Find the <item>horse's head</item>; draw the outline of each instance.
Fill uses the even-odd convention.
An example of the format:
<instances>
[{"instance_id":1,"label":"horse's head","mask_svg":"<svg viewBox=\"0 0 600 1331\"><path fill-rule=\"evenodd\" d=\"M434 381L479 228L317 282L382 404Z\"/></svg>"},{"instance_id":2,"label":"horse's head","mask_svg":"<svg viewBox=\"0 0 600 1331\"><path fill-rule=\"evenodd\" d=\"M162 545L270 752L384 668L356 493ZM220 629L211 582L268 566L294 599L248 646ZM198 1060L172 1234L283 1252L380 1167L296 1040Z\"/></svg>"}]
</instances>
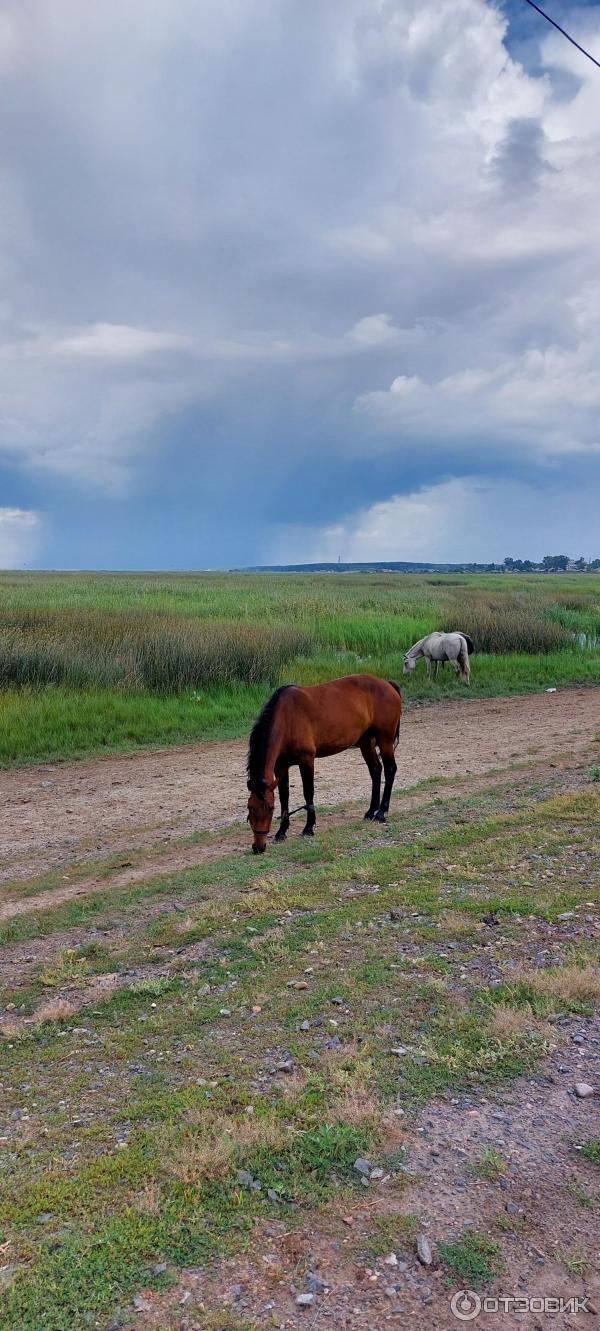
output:
<instances>
[{"instance_id":1,"label":"horse's head","mask_svg":"<svg viewBox=\"0 0 600 1331\"><path fill-rule=\"evenodd\" d=\"M253 840L252 849L254 854L259 854L265 851L267 838L272 822L275 800L274 794L276 782L269 784L263 780L258 783L247 782L250 793L248 801L248 812L247 819L253 831Z\"/></svg>"},{"instance_id":2,"label":"horse's head","mask_svg":"<svg viewBox=\"0 0 600 1331\"><path fill-rule=\"evenodd\" d=\"M416 665L416 661L414 657L411 657L410 653L406 653L404 657L403 674L406 675L412 673L414 670Z\"/></svg>"}]
</instances>

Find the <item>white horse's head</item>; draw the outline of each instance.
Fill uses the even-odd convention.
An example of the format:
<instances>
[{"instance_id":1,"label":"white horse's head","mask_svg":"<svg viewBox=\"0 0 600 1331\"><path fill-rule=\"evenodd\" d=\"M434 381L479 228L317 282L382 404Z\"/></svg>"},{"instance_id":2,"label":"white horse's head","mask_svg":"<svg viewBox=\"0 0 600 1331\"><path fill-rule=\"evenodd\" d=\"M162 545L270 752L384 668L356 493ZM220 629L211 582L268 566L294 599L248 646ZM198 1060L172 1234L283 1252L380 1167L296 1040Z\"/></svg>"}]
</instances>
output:
<instances>
[{"instance_id":1,"label":"white horse's head","mask_svg":"<svg viewBox=\"0 0 600 1331\"><path fill-rule=\"evenodd\" d=\"M411 674L414 670L416 665L416 659L407 652L404 657L403 675Z\"/></svg>"}]
</instances>

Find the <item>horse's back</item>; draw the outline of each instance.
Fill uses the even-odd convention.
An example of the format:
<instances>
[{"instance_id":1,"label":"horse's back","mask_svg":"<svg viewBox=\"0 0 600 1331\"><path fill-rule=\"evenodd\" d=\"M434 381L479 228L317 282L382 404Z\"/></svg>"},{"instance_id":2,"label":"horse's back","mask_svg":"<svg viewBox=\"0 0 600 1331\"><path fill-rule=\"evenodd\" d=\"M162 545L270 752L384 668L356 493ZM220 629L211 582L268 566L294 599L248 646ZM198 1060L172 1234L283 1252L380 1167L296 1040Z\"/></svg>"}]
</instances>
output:
<instances>
[{"instance_id":1,"label":"horse's back","mask_svg":"<svg viewBox=\"0 0 600 1331\"><path fill-rule=\"evenodd\" d=\"M353 675L311 686L291 686L286 692L281 703L289 730L289 746L292 751L308 751L319 757L329 756L356 745L367 732L381 733L397 729L401 706L399 689L387 681L368 675Z\"/></svg>"}]
</instances>

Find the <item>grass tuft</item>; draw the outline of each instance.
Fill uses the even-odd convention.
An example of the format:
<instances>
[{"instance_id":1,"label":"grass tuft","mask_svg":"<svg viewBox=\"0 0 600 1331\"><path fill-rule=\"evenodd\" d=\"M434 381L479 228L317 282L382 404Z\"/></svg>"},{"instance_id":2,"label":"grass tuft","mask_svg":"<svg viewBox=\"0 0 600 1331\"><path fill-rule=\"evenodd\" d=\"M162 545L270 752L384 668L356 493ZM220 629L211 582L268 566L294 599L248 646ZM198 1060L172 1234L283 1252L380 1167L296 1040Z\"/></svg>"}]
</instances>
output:
<instances>
[{"instance_id":1,"label":"grass tuft","mask_svg":"<svg viewBox=\"0 0 600 1331\"><path fill-rule=\"evenodd\" d=\"M464 1283L465 1287L478 1289L492 1281L504 1269L499 1243L473 1230L468 1230L461 1238L451 1243L440 1243L438 1247L440 1259L447 1271Z\"/></svg>"}]
</instances>

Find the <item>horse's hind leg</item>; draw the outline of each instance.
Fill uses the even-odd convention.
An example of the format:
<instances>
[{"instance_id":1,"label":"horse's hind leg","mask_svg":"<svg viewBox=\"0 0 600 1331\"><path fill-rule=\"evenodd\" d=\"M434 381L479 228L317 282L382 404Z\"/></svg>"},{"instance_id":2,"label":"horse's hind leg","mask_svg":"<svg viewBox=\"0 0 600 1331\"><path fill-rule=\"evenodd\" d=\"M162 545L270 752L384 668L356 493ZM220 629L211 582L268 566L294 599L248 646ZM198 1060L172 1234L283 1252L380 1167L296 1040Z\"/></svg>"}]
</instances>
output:
<instances>
[{"instance_id":1,"label":"horse's hind leg","mask_svg":"<svg viewBox=\"0 0 600 1331\"><path fill-rule=\"evenodd\" d=\"M281 809L281 813L280 826L274 838L275 842L280 842L284 841L290 824L289 811L289 770L287 767L279 773L278 785Z\"/></svg>"},{"instance_id":2,"label":"horse's hind leg","mask_svg":"<svg viewBox=\"0 0 600 1331\"><path fill-rule=\"evenodd\" d=\"M370 806L364 816L368 820L373 819L380 803L380 794L382 765L376 750L376 744L374 735L367 735L362 738L359 745L363 758L369 769L372 781L372 793Z\"/></svg>"},{"instance_id":3,"label":"horse's hind leg","mask_svg":"<svg viewBox=\"0 0 600 1331\"><path fill-rule=\"evenodd\" d=\"M392 790L397 768L395 757L394 741L390 739L379 740L379 747L382 758L385 778L383 795L379 809L374 815L374 819L379 822L385 822L390 803Z\"/></svg>"},{"instance_id":4,"label":"horse's hind leg","mask_svg":"<svg viewBox=\"0 0 600 1331\"><path fill-rule=\"evenodd\" d=\"M316 816L314 806L314 759L311 757L304 760L299 764L305 802L307 813L307 820L302 835L307 836L313 836L316 820Z\"/></svg>"}]
</instances>

